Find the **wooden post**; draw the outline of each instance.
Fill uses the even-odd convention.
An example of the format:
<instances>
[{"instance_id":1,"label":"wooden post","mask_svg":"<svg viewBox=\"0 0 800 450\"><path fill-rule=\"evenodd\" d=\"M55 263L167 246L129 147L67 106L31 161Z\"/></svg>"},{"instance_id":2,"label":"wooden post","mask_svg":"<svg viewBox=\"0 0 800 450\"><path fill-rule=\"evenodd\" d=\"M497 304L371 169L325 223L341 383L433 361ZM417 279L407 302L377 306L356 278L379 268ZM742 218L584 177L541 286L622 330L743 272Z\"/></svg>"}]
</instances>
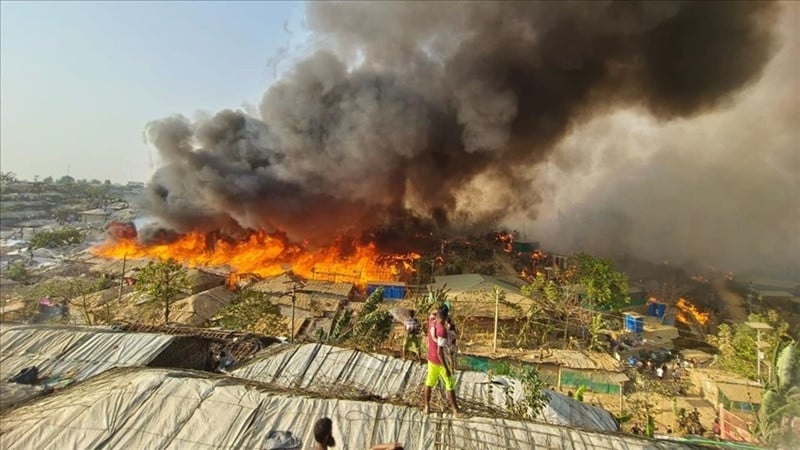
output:
<instances>
[{"instance_id":1,"label":"wooden post","mask_svg":"<svg viewBox=\"0 0 800 450\"><path fill-rule=\"evenodd\" d=\"M295 324L295 315L296 293L296 284L293 284L291 295L292 308L291 311L291 322L290 339L291 344L294 342Z\"/></svg>"},{"instance_id":2,"label":"wooden post","mask_svg":"<svg viewBox=\"0 0 800 450\"><path fill-rule=\"evenodd\" d=\"M498 322L499 312L499 301L500 291L496 286L494 290L495 296L495 309L494 322L493 345L493 352L496 353L497 349Z\"/></svg>"},{"instance_id":3,"label":"wooden post","mask_svg":"<svg viewBox=\"0 0 800 450\"><path fill-rule=\"evenodd\" d=\"M559 364L558 368L558 372L557 377L558 377L557 382L557 387L559 390L560 392L561 388L562 369L562 365Z\"/></svg>"}]
</instances>

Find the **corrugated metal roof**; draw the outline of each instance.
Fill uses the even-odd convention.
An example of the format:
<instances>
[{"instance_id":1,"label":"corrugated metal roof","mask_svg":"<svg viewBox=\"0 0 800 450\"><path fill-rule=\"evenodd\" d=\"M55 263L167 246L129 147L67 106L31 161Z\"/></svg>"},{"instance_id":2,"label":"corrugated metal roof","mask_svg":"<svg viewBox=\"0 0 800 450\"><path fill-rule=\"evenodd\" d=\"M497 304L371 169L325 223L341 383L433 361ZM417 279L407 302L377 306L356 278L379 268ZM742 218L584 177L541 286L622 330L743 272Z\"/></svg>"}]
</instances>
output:
<instances>
[{"instance_id":1,"label":"corrugated metal roof","mask_svg":"<svg viewBox=\"0 0 800 450\"><path fill-rule=\"evenodd\" d=\"M235 376L295 389L318 392L345 390L387 399L392 398L408 399L419 395L427 370L425 365L384 355L364 353L359 351L318 344L306 344L298 346L286 346L286 350L277 354L272 349L266 357L255 356L249 364L234 371ZM549 391L551 402L538 418L548 423L577 426L589 429L609 431L616 430L617 426L613 416L605 410L572 400L557 392ZM487 375L479 372L456 371L457 398L479 405L491 405L498 408L505 408L506 399L502 390L497 387L490 389ZM522 390L516 380L506 379L507 383L514 385L516 394L521 394Z\"/></svg>"},{"instance_id":2,"label":"corrugated metal roof","mask_svg":"<svg viewBox=\"0 0 800 450\"><path fill-rule=\"evenodd\" d=\"M98 374L112 367L146 365L174 340L174 336L145 333L121 333L99 328L85 328L38 325L27 325L5 329L0 337L0 376L5 380L15 375L25 367L37 366L41 378L69 373L74 380L82 380Z\"/></svg>"},{"instance_id":3,"label":"corrugated metal roof","mask_svg":"<svg viewBox=\"0 0 800 450\"><path fill-rule=\"evenodd\" d=\"M616 434L608 434L494 417L475 417L467 419L454 419L435 413L426 416L420 409L386 403L309 397L276 393L265 385L197 372L159 369L118 369L8 412L0 419L0 446L6 449L118 448L178 449L193 448L225 449L238 448L263 449L269 430L289 430L310 447L313 442L312 426L319 417L331 417L337 448L362 450L378 443L400 442L408 449L471 449L530 448L627 450L691 448L678 442L663 442Z\"/></svg>"}]
</instances>

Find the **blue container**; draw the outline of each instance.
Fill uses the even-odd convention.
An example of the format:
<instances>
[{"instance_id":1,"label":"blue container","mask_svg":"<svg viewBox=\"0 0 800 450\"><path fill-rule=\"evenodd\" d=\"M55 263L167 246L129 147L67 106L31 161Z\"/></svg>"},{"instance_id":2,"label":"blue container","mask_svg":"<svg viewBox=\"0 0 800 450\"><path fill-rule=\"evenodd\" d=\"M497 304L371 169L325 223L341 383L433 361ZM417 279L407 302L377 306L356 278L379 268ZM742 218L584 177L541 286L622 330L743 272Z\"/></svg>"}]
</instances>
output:
<instances>
[{"instance_id":1,"label":"blue container","mask_svg":"<svg viewBox=\"0 0 800 450\"><path fill-rule=\"evenodd\" d=\"M648 303L648 316L660 318L664 317L666 310L666 304L662 303L654 303Z\"/></svg>"},{"instance_id":2,"label":"blue container","mask_svg":"<svg viewBox=\"0 0 800 450\"><path fill-rule=\"evenodd\" d=\"M624 325L626 331L635 333L640 334L643 332L643 327L644 321L642 317L629 315L625 315Z\"/></svg>"},{"instance_id":3,"label":"blue container","mask_svg":"<svg viewBox=\"0 0 800 450\"><path fill-rule=\"evenodd\" d=\"M369 295L379 288L383 288L383 300L399 300L404 298L406 290L404 285L395 285L379 284L367 284L367 294Z\"/></svg>"},{"instance_id":4,"label":"blue container","mask_svg":"<svg viewBox=\"0 0 800 450\"><path fill-rule=\"evenodd\" d=\"M640 334L643 333L643 326L644 322L643 318L639 317L635 319L634 333Z\"/></svg>"}]
</instances>

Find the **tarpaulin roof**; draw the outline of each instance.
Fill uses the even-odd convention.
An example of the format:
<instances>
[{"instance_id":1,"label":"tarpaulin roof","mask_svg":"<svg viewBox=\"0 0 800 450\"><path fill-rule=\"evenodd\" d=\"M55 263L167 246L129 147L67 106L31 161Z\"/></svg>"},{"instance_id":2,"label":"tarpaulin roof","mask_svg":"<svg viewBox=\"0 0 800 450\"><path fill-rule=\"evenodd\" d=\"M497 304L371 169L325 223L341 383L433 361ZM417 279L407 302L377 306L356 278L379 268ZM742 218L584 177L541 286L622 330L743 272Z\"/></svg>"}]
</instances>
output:
<instances>
[{"instance_id":1,"label":"tarpaulin roof","mask_svg":"<svg viewBox=\"0 0 800 450\"><path fill-rule=\"evenodd\" d=\"M15 375L25 367L37 366L40 378L64 374L68 372L71 378L77 381L91 377L113 367L145 365L151 361L174 340L175 336L147 333L119 333L106 328L77 327L44 325L21 325L3 328L0 337L0 377L4 381Z\"/></svg>"},{"instance_id":2,"label":"tarpaulin roof","mask_svg":"<svg viewBox=\"0 0 800 450\"><path fill-rule=\"evenodd\" d=\"M263 448L270 430L289 430L309 447L313 444L312 426L319 417L331 417L337 448L364 450L377 443L400 442L408 449L475 449L528 448L629 450L689 448L678 442L663 442L622 435L579 430L538 423L491 417L456 419L435 413L426 416L420 409L383 402L357 401L282 394L258 383L206 373L182 370L127 368L117 369L0 415L0 447L5 449L118 448L175 449L200 449Z\"/></svg>"},{"instance_id":3,"label":"tarpaulin roof","mask_svg":"<svg viewBox=\"0 0 800 450\"><path fill-rule=\"evenodd\" d=\"M385 399L397 398L405 401L418 395L426 375L426 366L412 362L384 355L364 353L354 350L318 344L307 344L296 346L286 345L284 351L277 353L275 349L267 349L268 355L260 358L257 354L250 363L234 371L235 376L291 388L317 392L346 391ZM550 401L537 419L549 423L603 431L617 431L617 423L610 413L600 408L576 401L556 392L548 390ZM506 408L506 396L501 388L497 386L490 388L488 374L472 371L456 371L457 398L475 404ZM518 381L504 377L500 382L512 386L517 401L524 391Z\"/></svg>"}]
</instances>

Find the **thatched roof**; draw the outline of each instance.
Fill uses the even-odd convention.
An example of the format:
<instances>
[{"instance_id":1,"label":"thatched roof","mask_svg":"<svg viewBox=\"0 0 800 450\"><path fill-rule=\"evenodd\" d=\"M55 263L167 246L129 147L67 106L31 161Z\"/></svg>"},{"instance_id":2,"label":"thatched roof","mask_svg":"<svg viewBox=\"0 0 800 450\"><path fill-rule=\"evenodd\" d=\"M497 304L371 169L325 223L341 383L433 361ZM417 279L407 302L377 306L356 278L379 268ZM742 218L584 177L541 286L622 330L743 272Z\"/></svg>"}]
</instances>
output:
<instances>
[{"instance_id":1,"label":"thatched roof","mask_svg":"<svg viewBox=\"0 0 800 450\"><path fill-rule=\"evenodd\" d=\"M203 291L180 300L174 303L172 307L171 316L173 322L194 326L201 326L216 315L220 310L229 304L236 296L224 286L218 286L211 289Z\"/></svg>"},{"instance_id":2,"label":"thatched roof","mask_svg":"<svg viewBox=\"0 0 800 450\"><path fill-rule=\"evenodd\" d=\"M89 270L94 273L103 274L114 276L120 276L123 268L123 260L116 260L98 259L94 265ZM133 270L146 266L151 261L146 259L132 259L124 261L125 273L126 276L130 276Z\"/></svg>"}]
</instances>

